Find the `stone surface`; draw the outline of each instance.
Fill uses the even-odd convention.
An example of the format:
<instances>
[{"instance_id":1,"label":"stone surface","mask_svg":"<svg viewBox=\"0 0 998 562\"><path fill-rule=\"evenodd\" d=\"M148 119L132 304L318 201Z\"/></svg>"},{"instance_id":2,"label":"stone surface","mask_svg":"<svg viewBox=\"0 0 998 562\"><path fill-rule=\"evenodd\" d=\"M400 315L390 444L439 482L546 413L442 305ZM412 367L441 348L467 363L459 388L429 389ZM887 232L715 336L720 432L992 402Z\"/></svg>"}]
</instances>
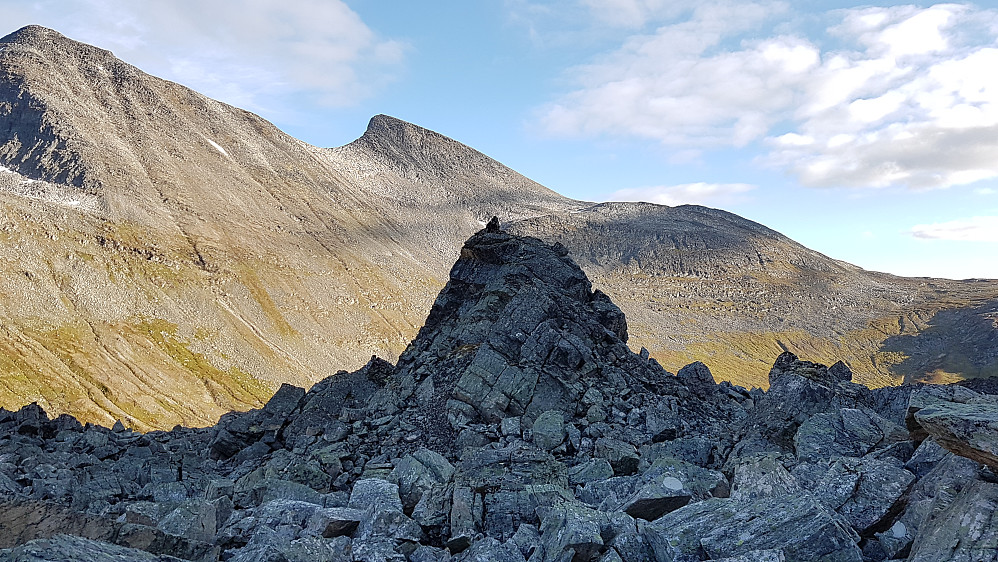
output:
<instances>
[{"instance_id":1,"label":"stone surface","mask_svg":"<svg viewBox=\"0 0 998 562\"><path fill-rule=\"evenodd\" d=\"M567 434L565 429L564 416L561 411L545 411L538 416L532 427L532 438L535 445L544 450L551 450L560 445L564 440Z\"/></svg>"},{"instance_id":2,"label":"stone surface","mask_svg":"<svg viewBox=\"0 0 998 562\"><path fill-rule=\"evenodd\" d=\"M150 554L141 550L114 545L69 535L57 535L48 539L38 539L8 550L0 550L0 559L4 562L180 562L181 559L170 556Z\"/></svg>"},{"instance_id":3,"label":"stone surface","mask_svg":"<svg viewBox=\"0 0 998 562\"><path fill-rule=\"evenodd\" d=\"M691 559L701 549L712 559L736 556L759 550L781 550L788 562L821 561L842 561L861 562L862 556L857 545L859 538L846 522L829 509L805 495L798 497L783 496L749 501L741 501L730 499L712 499L688 505L644 526L641 531L653 550L656 560L674 560Z\"/></svg>"},{"instance_id":4,"label":"stone surface","mask_svg":"<svg viewBox=\"0 0 998 562\"><path fill-rule=\"evenodd\" d=\"M938 401L920 406L912 415L915 423L943 447L959 455L967 457L990 466L993 470L998 470L998 401L989 396L978 395L971 398L966 403Z\"/></svg>"}]
</instances>

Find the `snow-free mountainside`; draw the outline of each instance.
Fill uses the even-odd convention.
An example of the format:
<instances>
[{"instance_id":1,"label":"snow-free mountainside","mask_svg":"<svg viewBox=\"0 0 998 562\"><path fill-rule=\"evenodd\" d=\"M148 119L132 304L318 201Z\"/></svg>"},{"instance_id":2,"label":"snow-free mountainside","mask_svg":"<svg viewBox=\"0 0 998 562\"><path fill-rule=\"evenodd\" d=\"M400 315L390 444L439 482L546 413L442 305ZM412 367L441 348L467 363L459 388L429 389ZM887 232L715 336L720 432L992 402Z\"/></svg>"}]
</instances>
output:
<instances>
[{"instance_id":1,"label":"snow-free mountainside","mask_svg":"<svg viewBox=\"0 0 998 562\"><path fill-rule=\"evenodd\" d=\"M639 203L591 203L566 199L463 144L404 121L379 114L358 140L339 148L317 148L288 136L260 117L143 73L104 50L70 40L51 30L31 25L0 40L0 405L13 409L35 401L47 411L109 426L119 419L135 430L211 425L225 412L261 406L285 381L305 388L341 369L356 369L375 355L394 361L417 333L464 240L496 215L507 230L563 244L596 286L627 313L633 350L644 348L670 371L697 360L707 363L716 377L746 387L766 387L772 360L785 350L830 364L844 359L858 381L873 387L917 380L949 381L998 374L998 282L908 279L867 271L816 253L765 227L732 214L698 206L670 207Z\"/></svg>"}]
</instances>

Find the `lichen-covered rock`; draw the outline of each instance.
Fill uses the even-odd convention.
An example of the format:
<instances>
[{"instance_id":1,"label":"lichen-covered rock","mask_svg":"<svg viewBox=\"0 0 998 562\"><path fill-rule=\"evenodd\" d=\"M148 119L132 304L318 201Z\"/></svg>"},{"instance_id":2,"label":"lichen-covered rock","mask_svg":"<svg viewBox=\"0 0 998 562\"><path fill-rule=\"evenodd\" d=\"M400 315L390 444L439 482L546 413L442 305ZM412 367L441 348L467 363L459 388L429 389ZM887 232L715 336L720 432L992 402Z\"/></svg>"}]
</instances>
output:
<instances>
[{"instance_id":1,"label":"lichen-covered rock","mask_svg":"<svg viewBox=\"0 0 998 562\"><path fill-rule=\"evenodd\" d=\"M826 505L840 514L861 534L865 536L884 527L900 512L915 476L896 463L869 457L861 458L842 457L810 465L801 465L795 469L794 474L803 487Z\"/></svg>"},{"instance_id":2,"label":"lichen-covered rock","mask_svg":"<svg viewBox=\"0 0 998 562\"><path fill-rule=\"evenodd\" d=\"M738 459L762 453L795 454L796 446L794 441L800 427L816 414L832 412L845 408L859 408L870 404L872 400L869 389L860 385L848 382L828 373L828 368L819 364L800 360L790 352L785 352L778 357L770 373L770 388L754 402L754 406L742 422L739 439L728 459L728 464L737 463Z\"/></svg>"},{"instance_id":3,"label":"lichen-covered rock","mask_svg":"<svg viewBox=\"0 0 998 562\"><path fill-rule=\"evenodd\" d=\"M69 535L57 535L51 538L34 540L11 549L0 550L0 561L5 562L182 562L182 559L166 555L156 555L140 550Z\"/></svg>"},{"instance_id":4,"label":"lichen-covered rock","mask_svg":"<svg viewBox=\"0 0 998 562\"><path fill-rule=\"evenodd\" d=\"M604 549L604 543L601 532L604 526L609 523L606 515L580 505L566 504L556 507L544 509L541 518L540 532L544 555L543 562L554 562L564 560L573 560L586 561L594 559L598 553Z\"/></svg>"},{"instance_id":5,"label":"lichen-covered rock","mask_svg":"<svg viewBox=\"0 0 998 562\"><path fill-rule=\"evenodd\" d=\"M912 562L925 562L941 560L976 562L995 562L998 558L998 483L975 481L960 492L945 510L931 514L911 548L911 553L908 559Z\"/></svg>"},{"instance_id":6,"label":"lichen-covered rock","mask_svg":"<svg viewBox=\"0 0 998 562\"><path fill-rule=\"evenodd\" d=\"M909 436L907 431L872 411L864 408L842 408L837 411L813 415L800 426L794 438L795 451L799 459L806 461L837 456L862 457L877 447L881 448L909 440Z\"/></svg>"},{"instance_id":7,"label":"lichen-covered rock","mask_svg":"<svg viewBox=\"0 0 998 562\"><path fill-rule=\"evenodd\" d=\"M508 542L502 543L496 539L491 537L487 537L475 542L471 547L452 559L455 562L526 562L524 557L515 544Z\"/></svg>"},{"instance_id":8,"label":"lichen-covered rock","mask_svg":"<svg viewBox=\"0 0 998 562\"><path fill-rule=\"evenodd\" d=\"M965 403L939 401L923 405L912 414L915 422L941 446L957 454L985 464L998 472L998 400L992 397L978 396Z\"/></svg>"},{"instance_id":9,"label":"lichen-covered rock","mask_svg":"<svg viewBox=\"0 0 998 562\"><path fill-rule=\"evenodd\" d=\"M769 549L763 550L753 550L740 555L716 559L715 562L785 562L786 558L781 550Z\"/></svg>"},{"instance_id":10,"label":"lichen-covered rock","mask_svg":"<svg viewBox=\"0 0 998 562\"><path fill-rule=\"evenodd\" d=\"M917 537L930 530L929 526L935 515L947 511L955 499L968 487L978 480L978 464L966 458L946 452L944 457L939 461L934 463L934 467L914 483L910 491L902 513L895 519L890 528L876 534L880 544L888 557L895 558L910 551L911 545Z\"/></svg>"},{"instance_id":11,"label":"lichen-covered rock","mask_svg":"<svg viewBox=\"0 0 998 562\"><path fill-rule=\"evenodd\" d=\"M702 550L712 559L741 555L752 551L772 549L782 551L788 562L820 561L825 562L861 562L862 555L858 545L859 537L840 516L806 494L801 496L781 496L748 501L729 499L711 499L685 506L641 527L643 535L650 546L657 561L692 560Z\"/></svg>"},{"instance_id":12,"label":"lichen-covered rock","mask_svg":"<svg viewBox=\"0 0 998 562\"><path fill-rule=\"evenodd\" d=\"M804 492L797 480L790 474L773 454L763 454L743 459L735 468L730 497L736 500L750 500L768 497L781 496L798 496Z\"/></svg>"},{"instance_id":13,"label":"lichen-covered rock","mask_svg":"<svg viewBox=\"0 0 998 562\"><path fill-rule=\"evenodd\" d=\"M566 436L565 422L563 413L561 411L549 410L540 414L535 421L532 427L532 437L536 446L543 450L552 450L563 442Z\"/></svg>"}]
</instances>

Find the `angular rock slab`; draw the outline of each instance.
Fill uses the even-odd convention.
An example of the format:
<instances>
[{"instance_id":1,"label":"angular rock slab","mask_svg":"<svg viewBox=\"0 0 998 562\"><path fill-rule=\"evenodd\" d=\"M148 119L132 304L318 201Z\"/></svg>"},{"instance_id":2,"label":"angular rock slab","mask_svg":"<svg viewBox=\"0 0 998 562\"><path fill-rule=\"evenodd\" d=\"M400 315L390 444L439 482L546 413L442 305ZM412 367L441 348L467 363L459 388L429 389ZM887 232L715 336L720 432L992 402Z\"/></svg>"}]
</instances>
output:
<instances>
[{"instance_id":1,"label":"angular rock slab","mask_svg":"<svg viewBox=\"0 0 998 562\"><path fill-rule=\"evenodd\" d=\"M905 414L905 424L914 440L921 441L928 437L927 433L920 425L915 418L915 414L923 408L951 403L966 403L975 401L983 395L958 385L948 385L946 386L926 386L918 388L910 393Z\"/></svg>"},{"instance_id":2,"label":"angular rock slab","mask_svg":"<svg viewBox=\"0 0 998 562\"><path fill-rule=\"evenodd\" d=\"M601 532L607 518L605 514L579 505L566 504L555 508L543 509L540 530L545 562L551 562L563 560L593 560L598 552L604 549L604 543Z\"/></svg>"},{"instance_id":3,"label":"angular rock slab","mask_svg":"<svg viewBox=\"0 0 998 562\"><path fill-rule=\"evenodd\" d=\"M622 510L629 515L639 519L652 520L681 507L689 503L693 493L686 489L684 483L676 477L663 475L649 481L642 486L629 498L623 503Z\"/></svg>"},{"instance_id":4,"label":"angular rock slab","mask_svg":"<svg viewBox=\"0 0 998 562\"><path fill-rule=\"evenodd\" d=\"M743 459L736 467L732 484L731 498L738 500L752 500L766 497L796 495L803 494L803 490L797 481L784 467L777 459L775 455L757 455Z\"/></svg>"},{"instance_id":5,"label":"angular rock slab","mask_svg":"<svg viewBox=\"0 0 998 562\"><path fill-rule=\"evenodd\" d=\"M944 403L940 402L923 407L914 413L914 419L933 439L943 447L957 454L985 464L998 472L998 401L989 400L969 403Z\"/></svg>"},{"instance_id":6,"label":"angular rock slab","mask_svg":"<svg viewBox=\"0 0 998 562\"><path fill-rule=\"evenodd\" d=\"M737 556L760 550L780 550L788 562L862 562L862 554L857 544L860 538L843 518L808 495L766 498L747 502L728 499L711 499L688 505L640 527L643 535L651 547L657 562L696 560L701 550L713 559Z\"/></svg>"},{"instance_id":7,"label":"angular rock slab","mask_svg":"<svg viewBox=\"0 0 998 562\"><path fill-rule=\"evenodd\" d=\"M183 562L181 559L165 555L156 555L140 550L69 535L57 535L51 538L34 540L14 548L0 551L0 562Z\"/></svg>"},{"instance_id":8,"label":"angular rock slab","mask_svg":"<svg viewBox=\"0 0 998 562\"><path fill-rule=\"evenodd\" d=\"M795 468L794 477L820 501L843 516L859 533L865 536L890 524L890 519L899 512L915 478L913 474L891 462L869 457L861 458L841 457L815 464L804 464Z\"/></svg>"},{"instance_id":9,"label":"angular rock slab","mask_svg":"<svg viewBox=\"0 0 998 562\"><path fill-rule=\"evenodd\" d=\"M926 562L943 560L964 562L998 562L998 517L995 512L998 507L998 484L981 481L976 481L961 492L949 507L933 519L929 525L925 525L912 547L909 562Z\"/></svg>"},{"instance_id":10,"label":"angular rock slab","mask_svg":"<svg viewBox=\"0 0 998 562\"><path fill-rule=\"evenodd\" d=\"M909 492L903 513L895 519L894 524L883 532L877 533L876 537L889 558L904 558L910 550L914 540L933 526L935 516L947 512L964 490L978 479L979 464L969 459L945 451L944 458L935 463L934 468L916 481Z\"/></svg>"},{"instance_id":11,"label":"angular rock slab","mask_svg":"<svg viewBox=\"0 0 998 562\"><path fill-rule=\"evenodd\" d=\"M794 438L795 449L799 459L808 461L836 456L861 457L875 449L908 440L909 436L907 431L872 411L866 409L842 408L838 411L814 415L800 426Z\"/></svg>"}]
</instances>

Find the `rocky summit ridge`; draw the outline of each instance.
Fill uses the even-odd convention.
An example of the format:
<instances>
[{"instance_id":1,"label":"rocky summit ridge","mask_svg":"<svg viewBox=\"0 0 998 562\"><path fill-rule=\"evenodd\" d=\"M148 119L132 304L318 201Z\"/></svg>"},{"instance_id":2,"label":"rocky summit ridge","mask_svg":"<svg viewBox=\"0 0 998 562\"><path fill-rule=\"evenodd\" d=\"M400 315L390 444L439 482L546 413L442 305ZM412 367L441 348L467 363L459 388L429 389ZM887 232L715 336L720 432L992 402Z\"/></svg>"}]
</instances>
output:
<instances>
[{"instance_id":1,"label":"rocky summit ridge","mask_svg":"<svg viewBox=\"0 0 998 562\"><path fill-rule=\"evenodd\" d=\"M998 456L998 399L960 386L907 385L873 390L853 382L849 368L840 362L828 367L783 352L770 370L768 391L715 382L706 365L694 362L673 375L644 353L629 350L626 318L607 296L594 289L563 246L503 232L496 219L467 241L424 325L395 365L374 357L358 371L337 373L307 390L286 384L260 409L225 414L216 426L141 433L80 423L66 414L50 420L36 404L0 416L0 561L408 561L608 562L669 561L993 561L998 559Z\"/></svg>"}]
</instances>

